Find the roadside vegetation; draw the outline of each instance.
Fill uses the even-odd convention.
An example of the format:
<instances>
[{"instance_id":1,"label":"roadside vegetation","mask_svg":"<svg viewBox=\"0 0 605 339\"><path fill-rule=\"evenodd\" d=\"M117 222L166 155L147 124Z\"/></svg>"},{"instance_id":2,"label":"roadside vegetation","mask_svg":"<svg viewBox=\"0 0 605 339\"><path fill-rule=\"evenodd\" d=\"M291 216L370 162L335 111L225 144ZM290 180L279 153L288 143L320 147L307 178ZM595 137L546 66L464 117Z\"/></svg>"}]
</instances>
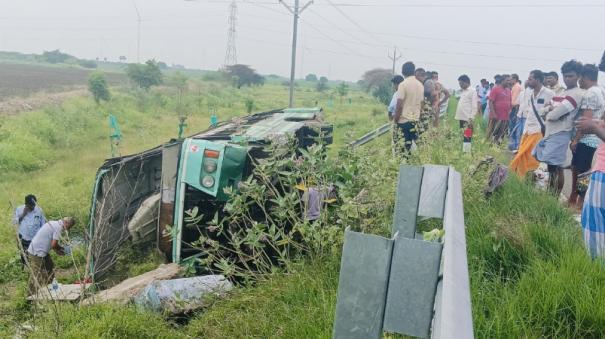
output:
<instances>
[{"instance_id":1,"label":"roadside vegetation","mask_svg":"<svg viewBox=\"0 0 605 339\"><path fill-rule=\"evenodd\" d=\"M277 270L240 287L223 300L211 300L209 308L185 321L139 311L131 306L96 305L88 307L52 305L41 311L24 302L26 275L20 270L11 227L0 227L0 239L5 245L0 250L0 337L12 336L17 326L24 323L35 325L34 338L53 336L66 338L99 337L178 338L183 337L234 338L330 338L334 314L342 238L338 236L347 226L369 233L388 234L392 218L395 189L399 161L392 156L390 141L386 136L355 151L346 150L346 143L385 122L384 105L355 87L343 89L317 88L318 81L310 81L298 85L297 106L324 106L327 121L334 123L335 144L329 147L326 169L335 168L351 177L340 190L341 197L330 241L304 257L290 258L287 272ZM438 130L427 133L419 144L419 149L408 161L412 164L441 164L454 166L463 176L465 215L475 334L476 338L539 338L543 337L600 338L605 327L605 270L601 264L589 260L581 243L579 226L556 199L513 177L489 199L482 194L490 168L474 169L487 154L505 163L507 158L501 150L484 142L481 130L475 133L472 153L462 153L462 135L451 120ZM178 89L177 81L168 77L163 85L145 91L113 87L111 99L98 105L89 97L73 99L61 105L12 117L0 118L0 211L0 225L10 225L10 204L18 204L25 194L35 193L50 219L73 214L79 221L75 236L81 234L87 218L95 170L110 153L108 113L117 117L124 136L121 153L127 154L146 149L177 136L180 111L187 112L188 134L207 127L214 111L221 121L242 114L251 106L257 111L286 106L288 87L269 81L262 86L235 88L228 81L189 79L186 90ZM160 261L157 257L149 256L131 263L123 259L123 275L131 276L153 267ZM57 262L60 282L71 282L79 276L70 259L60 258ZM81 271L83 254L76 251L75 262Z\"/></svg>"}]
</instances>

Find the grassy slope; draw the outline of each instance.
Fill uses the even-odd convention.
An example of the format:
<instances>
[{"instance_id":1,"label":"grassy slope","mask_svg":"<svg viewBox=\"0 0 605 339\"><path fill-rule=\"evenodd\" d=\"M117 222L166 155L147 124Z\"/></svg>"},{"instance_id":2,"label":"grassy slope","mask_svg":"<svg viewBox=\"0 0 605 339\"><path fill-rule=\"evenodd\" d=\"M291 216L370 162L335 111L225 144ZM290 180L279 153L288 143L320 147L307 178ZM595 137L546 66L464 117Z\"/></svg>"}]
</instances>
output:
<instances>
[{"instance_id":1,"label":"grassy slope","mask_svg":"<svg viewBox=\"0 0 605 339\"><path fill-rule=\"evenodd\" d=\"M92 186L96 169L110 153L108 138L107 111L112 113L119 119L124 137L122 154L128 154L149 148L176 136L178 122L176 113L175 90L168 86L143 97L121 89L114 89L114 99L109 103L98 107L88 98L73 99L61 105L13 117L0 118L0 212L0 239L6 246L0 247L0 338L3 330L10 334L13 323L28 317L27 313L19 313L25 306L22 300L26 275L20 271L13 239L14 234L10 226L11 205L19 204L25 194L35 193L50 219L72 214L80 221L77 227L81 230L87 219ZM190 107L188 134L205 129L209 122L209 107L215 107L220 120L245 114L244 103L246 99L254 99L256 112L287 106L287 88L280 85L269 85L262 87L238 90L216 83L192 81L185 101ZM378 123L369 112L377 105L362 93L354 92L353 105L336 103L336 107L328 108L329 121L339 120L336 116L347 117L342 121L364 121L364 126L374 126ZM302 86L297 94L297 104L301 106L314 106L316 100L322 105L326 106L328 94L318 94L309 87ZM342 128L335 133L336 142L341 143L346 137ZM73 273L60 276L60 281L74 281ZM59 259L59 266L67 268L71 266L71 261ZM147 268L154 263L142 262L142 266ZM141 270L136 267L130 270L133 274Z\"/></svg>"},{"instance_id":2,"label":"grassy slope","mask_svg":"<svg viewBox=\"0 0 605 339\"><path fill-rule=\"evenodd\" d=\"M452 164L463 174L466 224L472 288L473 313L477 338L539 338L543 337L600 338L605 327L604 286L605 272L600 264L588 260L580 239L578 226L555 199L512 177L502 190L486 201L481 191L488 172L484 170L471 177L471 165L486 153L500 157L500 151L482 142L479 136L474 139L474 156L462 155L460 138L457 132L444 132L431 138L432 142L424 146L412 163ZM338 273L337 257L325 261L325 265L309 264L306 269L287 278L282 277L251 290L243 290L230 299L213 306L210 310L189 324L186 333L221 338L236 338L255 337L330 338L331 332ZM395 182L396 172L386 179ZM310 286L301 293L300 286Z\"/></svg>"},{"instance_id":3,"label":"grassy slope","mask_svg":"<svg viewBox=\"0 0 605 339\"><path fill-rule=\"evenodd\" d=\"M472 177L469 170L485 153L501 157L499 150L475 138L473 155L461 154L461 136L453 129L445 128L431 138L412 159L413 163L452 164L463 174L468 246L476 336L480 338L598 337L605 326L605 272L600 264L588 261L582 247L578 227L556 200L515 179L509 180L503 189L487 201L480 192L488 174L484 169ZM338 281L338 253L325 258L303 263L291 274L272 277L254 287L240 289L227 299L215 302L208 311L194 318L188 325L174 329L160 321L144 322L150 315L137 313L128 307L118 308L99 306L79 310L68 306L62 308L59 336L67 337L112 335L116 337L165 337L202 336L216 338L278 337L299 338L326 338L330 336ZM20 197L30 189L38 188L48 211L57 215L65 211L85 216L94 170L107 150L102 127L97 138L89 147L94 149L88 161L83 161L76 167L68 167L66 160L74 157L70 151L54 151L50 167L28 174L33 184L24 184L15 180L22 177L17 169L2 178L10 187L5 194L0 190L0 199ZM374 105L364 100L364 106L338 105L328 111L328 120L336 122L338 143L343 144L345 130L358 135L383 120L369 113ZM369 187L370 193L385 201L391 201L397 168L388 164L390 154L388 142L384 139L360 151L379 168L385 168L378 174L383 186ZM129 143L131 133L151 129L141 144L127 146L132 150L153 145L172 133L175 118L165 117L169 126L152 123L159 115L137 113L135 108L126 120L141 119L139 128L124 128ZM284 87L268 87L251 90L261 109L283 105L286 92ZM8 294L12 301L1 310L11 312L22 310L24 304L17 302L23 296L13 290ZM14 251L5 247L0 251L0 267L14 256ZM60 182L71 176L83 180L72 191ZM315 93L302 90L300 97L305 105L314 103ZM238 94L229 89L218 89L213 95L225 97ZM55 322L52 317L44 319L40 328L50 330ZM63 202L60 197L71 191L79 198ZM78 145L76 153L80 156L87 145ZM384 208L384 220L388 220L392 210ZM3 230L0 239L8 239L11 233ZM384 223L384 221L360 220L360 223ZM207 121L207 115L200 114L199 121ZM79 102L85 107L92 107L89 103ZM51 178L59 184L48 184ZM10 318L5 320L4 325L10 325ZM372 177L374 171L363 174Z\"/></svg>"}]
</instances>

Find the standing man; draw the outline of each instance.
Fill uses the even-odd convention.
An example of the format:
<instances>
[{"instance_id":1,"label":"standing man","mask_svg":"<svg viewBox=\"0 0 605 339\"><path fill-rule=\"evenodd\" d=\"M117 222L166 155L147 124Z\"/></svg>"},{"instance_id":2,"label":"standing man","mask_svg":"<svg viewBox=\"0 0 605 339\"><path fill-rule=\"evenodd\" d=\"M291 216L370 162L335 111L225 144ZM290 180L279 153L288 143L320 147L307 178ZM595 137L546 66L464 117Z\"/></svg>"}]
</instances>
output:
<instances>
[{"instance_id":1,"label":"standing man","mask_svg":"<svg viewBox=\"0 0 605 339\"><path fill-rule=\"evenodd\" d=\"M510 124L509 143L508 148L512 151L518 150L520 139L521 134L515 133L520 127L519 126L518 114L520 105L520 96L523 89L520 82L518 74L513 74L511 75L513 83L511 90L512 102L512 108L509 117Z\"/></svg>"},{"instance_id":2,"label":"standing man","mask_svg":"<svg viewBox=\"0 0 605 339\"><path fill-rule=\"evenodd\" d=\"M605 218L605 144L601 143L596 152L595 166L591 175L586 196L586 200L583 206L581 219L583 239L588 252L592 259L603 258L605 255L605 224L603 221ZM577 121L576 127L579 132L584 133L595 133L601 140L605 140L605 124L601 121L580 117Z\"/></svg>"},{"instance_id":3,"label":"standing man","mask_svg":"<svg viewBox=\"0 0 605 339\"><path fill-rule=\"evenodd\" d=\"M552 100L552 104L545 106L546 115L545 122L546 131L544 139L538 143L534 151L534 157L539 161L547 164L549 173L549 189L558 197L563 189L564 183L564 175L562 166L565 164L567 157L567 151L572 135L575 121L583 94L583 92L578 86L578 82L582 69L582 63L572 60L564 63L561 69L567 89L559 96L555 95ZM575 187L571 187L575 192Z\"/></svg>"},{"instance_id":4,"label":"standing man","mask_svg":"<svg viewBox=\"0 0 605 339\"><path fill-rule=\"evenodd\" d=\"M424 96L428 103L428 107L429 111L428 113L433 120L433 126L438 127L438 116L439 118L438 105L439 99L438 97L437 84L433 77L433 71L426 71L426 78L424 82Z\"/></svg>"},{"instance_id":5,"label":"standing man","mask_svg":"<svg viewBox=\"0 0 605 339\"><path fill-rule=\"evenodd\" d=\"M555 70L545 74L545 82L546 86L554 92L556 96L560 96L563 92L566 89L559 84L559 79L558 74Z\"/></svg>"},{"instance_id":6,"label":"standing man","mask_svg":"<svg viewBox=\"0 0 605 339\"><path fill-rule=\"evenodd\" d=\"M422 83L426 80L426 71L422 68L417 68L415 71L415 75L416 79Z\"/></svg>"},{"instance_id":7,"label":"standing man","mask_svg":"<svg viewBox=\"0 0 605 339\"><path fill-rule=\"evenodd\" d=\"M49 252L52 248L59 255L65 255L64 248L59 245L59 240L63 231L68 231L75 223L74 219L70 217L66 217L61 220L45 223L32 240L27 250L28 254L29 263L31 270L28 287L30 295L36 293L38 286L45 286L53 280L54 276L54 264Z\"/></svg>"},{"instance_id":8,"label":"standing man","mask_svg":"<svg viewBox=\"0 0 605 339\"><path fill-rule=\"evenodd\" d=\"M489 102L490 111L489 114L489 121L487 133L487 138L491 140L493 143L500 144L507 132L509 116L512 104L511 90L509 89L507 84L509 79L503 76L496 76L496 86L490 91Z\"/></svg>"},{"instance_id":9,"label":"standing man","mask_svg":"<svg viewBox=\"0 0 605 339\"><path fill-rule=\"evenodd\" d=\"M584 200L584 192L579 192L575 189L577 186L577 179L578 175L588 172L591 168L594 154L601 141L595 134L585 134L578 130L570 146L573 153L572 164L572 186L573 190L568 202L571 206L582 207ZM583 65L579 83L582 89L586 90L580 104L580 116L587 119L601 120L605 109L605 93L603 93L603 88L598 85L598 70L596 66L591 64Z\"/></svg>"},{"instance_id":10,"label":"standing man","mask_svg":"<svg viewBox=\"0 0 605 339\"><path fill-rule=\"evenodd\" d=\"M455 119L459 121L460 128L464 128L466 124L474 118L478 111L478 104L479 100L476 91L470 88L470 78L466 75L461 75L458 79L459 85L461 89L460 96L456 110Z\"/></svg>"},{"instance_id":11,"label":"standing man","mask_svg":"<svg viewBox=\"0 0 605 339\"><path fill-rule=\"evenodd\" d=\"M523 178L529 172L538 168L539 163L532 154L535 147L542 138L542 127L544 124L542 116L545 113L544 106L552 100L554 93L543 85L544 79L544 74L539 70L535 70L531 72L527 81L528 88L524 97L529 102L521 104L526 107L527 115L519 149L516 155L511 162L509 168Z\"/></svg>"},{"instance_id":12,"label":"standing man","mask_svg":"<svg viewBox=\"0 0 605 339\"><path fill-rule=\"evenodd\" d=\"M26 251L35 235L46 222L43 210L37 205L37 199L34 195L30 194L25 197L25 204L16 208L12 222L14 226L18 226L18 235L20 243L20 249L19 249L21 256L22 266L24 266L26 262Z\"/></svg>"},{"instance_id":13,"label":"standing man","mask_svg":"<svg viewBox=\"0 0 605 339\"><path fill-rule=\"evenodd\" d=\"M394 93L392 97L392 99L388 107L388 115L389 121L393 121L393 115L395 111L397 102L397 93L399 85L405 79L400 75L395 75L391 80L392 85L393 83L393 89Z\"/></svg>"},{"instance_id":14,"label":"standing man","mask_svg":"<svg viewBox=\"0 0 605 339\"><path fill-rule=\"evenodd\" d=\"M488 96L489 86L489 82L485 79L481 79L480 81L480 85L477 86L477 93L480 100L481 106L481 114L485 113L487 106Z\"/></svg>"},{"instance_id":15,"label":"standing man","mask_svg":"<svg viewBox=\"0 0 605 339\"><path fill-rule=\"evenodd\" d=\"M404 77L404 81L400 83L398 90L398 95L395 113L393 119L396 124L398 134L402 135L404 140L404 157L408 154L414 141L418 139L418 129L417 127L420 116L422 103L424 96L424 87L421 82L416 79L415 74L415 65L411 62L405 62L402 67L402 73Z\"/></svg>"},{"instance_id":16,"label":"standing man","mask_svg":"<svg viewBox=\"0 0 605 339\"><path fill-rule=\"evenodd\" d=\"M434 71L433 74L433 79L435 82L438 99L438 117L441 118L446 113L450 95L449 91L439 82L439 77L438 72Z\"/></svg>"}]
</instances>

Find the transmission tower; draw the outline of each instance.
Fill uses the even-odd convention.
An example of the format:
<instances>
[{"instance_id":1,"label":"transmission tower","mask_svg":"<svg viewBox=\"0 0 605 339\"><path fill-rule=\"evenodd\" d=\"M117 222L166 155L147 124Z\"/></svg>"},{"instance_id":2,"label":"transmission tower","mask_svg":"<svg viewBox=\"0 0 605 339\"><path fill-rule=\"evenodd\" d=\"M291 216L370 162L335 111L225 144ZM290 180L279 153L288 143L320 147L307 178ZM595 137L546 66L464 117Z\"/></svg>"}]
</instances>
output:
<instances>
[{"instance_id":1,"label":"transmission tower","mask_svg":"<svg viewBox=\"0 0 605 339\"><path fill-rule=\"evenodd\" d=\"M227 46L224 63L224 66L232 65L237 64L237 60L236 41L235 43L236 35L237 8L236 0L232 0L230 7L230 14L228 22L229 26L228 31L228 39Z\"/></svg>"}]
</instances>

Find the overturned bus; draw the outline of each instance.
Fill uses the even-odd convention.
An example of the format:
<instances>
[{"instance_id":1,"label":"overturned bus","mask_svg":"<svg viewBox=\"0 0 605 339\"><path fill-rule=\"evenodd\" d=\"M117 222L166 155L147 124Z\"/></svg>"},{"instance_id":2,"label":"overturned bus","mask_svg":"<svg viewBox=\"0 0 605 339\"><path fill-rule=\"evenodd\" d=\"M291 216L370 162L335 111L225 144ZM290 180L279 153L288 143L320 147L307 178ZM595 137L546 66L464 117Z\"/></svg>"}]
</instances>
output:
<instances>
[{"instance_id":1,"label":"overturned bus","mask_svg":"<svg viewBox=\"0 0 605 339\"><path fill-rule=\"evenodd\" d=\"M319 136L327 144L332 143L332 125L324 123L321 108L304 108L300 109L280 109L237 118L181 140L174 140L137 154L109 159L98 170L94 185L88 230L87 275L97 282L114 266L120 246L127 242L156 242L158 249L165 255L167 260L178 263L200 252L189 245L200 233L188 231L184 226L186 211L196 207L208 214L222 210L228 198L225 189L237 190L239 182L251 175L255 161L268 156L267 148L270 144L293 138L297 141L299 147L307 147L317 142Z\"/></svg>"}]
</instances>

